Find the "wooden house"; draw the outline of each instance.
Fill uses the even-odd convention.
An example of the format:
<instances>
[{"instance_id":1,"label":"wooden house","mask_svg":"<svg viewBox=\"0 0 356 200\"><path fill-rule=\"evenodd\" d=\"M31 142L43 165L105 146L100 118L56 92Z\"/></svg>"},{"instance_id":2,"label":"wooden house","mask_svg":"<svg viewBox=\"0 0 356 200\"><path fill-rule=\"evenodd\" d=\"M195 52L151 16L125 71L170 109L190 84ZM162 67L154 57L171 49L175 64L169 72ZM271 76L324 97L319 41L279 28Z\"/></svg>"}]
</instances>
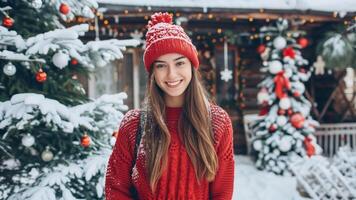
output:
<instances>
[{"instance_id":1,"label":"wooden house","mask_svg":"<svg viewBox=\"0 0 356 200\"><path fill-rule=\"evenodd\" d=\"M279 0L271 1L253 0L249 1L243 0L230 1L226 0L164 0L152 0L148 1L138 0L99 0L100 13L92 23L91 30L83 39L103 39L116 38L121 39L136 38L144 41L145 27L150 15L155 12L166 11L173 14L175 22L184 27L199 50L201 64L200 69L205 86L211 97L218 104L227 110L233 120L235 153L246 153L246 143L243 125L243 115L251 113L258 113L259 109L256 98L258 89L257 85L263 78L264 74L259 70L262 62L259 55L256 51L257 46L268 39L259 37L259 28L268 25L273 25L278 18L285 18L289 20L290 28L295 33L307 33L303 36L309 39L310 45L302 51L303 55L312 65L317 56L315 47L321 42L323 34L332 29L334 25L345 25L355 18L356 3L349 0L339 1L335 0L326 2L319 0L311 1L299 0ZM139 47L126 50L123 60L112 63L109 67L99 69L87 83L87 89L91 98L104 93L127 92L128 96L126 103L130 108L139 107L145 93L146 81L146 73L143 66L143 48ZM336 120L332 115L331 103L327 100L339 82L335 78L335 73L326 75L313 76L307 84L308 92L308 98L316 102L313 112L314 117L321 121ZM221 80L220 73L226 67L233 71L233 79L227 82ZM330 104L323 114L322 118L319 118L324 105ZM227 47L227 56L224 57L224 45L226 41Z\"/></svg>"}]
</instances>

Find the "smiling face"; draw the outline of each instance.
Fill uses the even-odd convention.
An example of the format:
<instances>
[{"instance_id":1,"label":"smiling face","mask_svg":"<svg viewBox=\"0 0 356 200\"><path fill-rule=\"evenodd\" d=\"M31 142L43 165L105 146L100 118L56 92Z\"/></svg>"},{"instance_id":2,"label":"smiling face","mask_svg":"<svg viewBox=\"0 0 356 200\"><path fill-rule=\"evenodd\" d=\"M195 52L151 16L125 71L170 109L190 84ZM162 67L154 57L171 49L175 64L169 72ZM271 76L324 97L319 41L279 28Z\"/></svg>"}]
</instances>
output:
<instances>
[{"instance_id":1,"label":"smiling face","mask_svg":"<svg viewBox=\"0 0 356 200\"><path fill-rule=\"evenodd\" d=\"M190 60L186 57L180 54L174 53L168 53L170 54L165 54L157 58L153 64L153 74L155 81L159 87L164 93L164 97L166 105L171 107L175 107L182 106L184 101L184 94L192 78L192 66Z\"/></svg>"}]
</instances>

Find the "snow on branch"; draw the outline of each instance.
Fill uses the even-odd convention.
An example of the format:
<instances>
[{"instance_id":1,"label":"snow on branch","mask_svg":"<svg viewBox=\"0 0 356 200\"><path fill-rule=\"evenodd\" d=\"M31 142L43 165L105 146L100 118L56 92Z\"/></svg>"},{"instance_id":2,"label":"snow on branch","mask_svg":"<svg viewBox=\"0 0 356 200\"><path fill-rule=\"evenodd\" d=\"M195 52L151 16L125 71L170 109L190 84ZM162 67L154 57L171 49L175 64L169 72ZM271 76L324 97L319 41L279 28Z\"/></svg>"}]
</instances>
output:
<instances>
[{"instance_id":1,"label":"snow on branch","mask_svg":"<svg viewBox=\"0 0 356 200\"><path fill-rule=\"evenodd\" d=\"M117 123L123 116L121 111L128 110L127 106L123 105L123 99L127 98L126 94L122 93L111 95L105 95L97 99L96 101L73 107L68 107L55 100L47 98L40 94L28 93L23 93L12 96L11 100L0 103L0 129L6 129L7 132L3 135L3 139L7 137L8 133L14 129L19 130L23 130L29 127L38 126L42 124L54 131L61 129L63 132L72 133L77 128L81 126L92 131L104 130L110 133L117 128ZM97 119L99 115L102 119Z\"/></svg>"},{"instance_id":2,"label":"snow on branch","mask_svg":"<svg viewBox=\"0 0 356 200\"><path fill-rule=\"evenodd\" d=\"M87 18L94 18L95 16L95 10L98 9L98 4L96 0L54 0L50 1L44 1L44 3L46 3L54 7L58 11L62 3L64 3L70 8L68 13L66 15L62 14L58 14L64 21L73 19L76 16L81 16ZM43 6L29 2L29 5L37 9L41 8Z\"/></svg>"},{"instance_id":3,"label":"snow on branch","mask_svg":"<svg viewBox=\"0 0 356 200\"><path fill-rule=\"evenodd\" d=\"M96 187L96 192L95 196L99 198L103 197L104 185L104 175L107 163L112 150L109 148L104 148L99 151L94 153L86 158L82 160L72 160L67 162L67 164L59 164L49 171L50 170L46 169L41 172L42 175L37 177L38 181L35 182L36 185L31 185L19 192L9 197L9 200L16 199L57 199L59 198L58 194L62 194L61 198L68 200L76 200L72 192L73 190L68 183L72 180L74 180L83 186L93 181L98 181L95 183ZM98 177L98 180L94 180L93 177Z\"/></svg>"},{"instance_id":4,"label":"snow on branch","mask_svg":"<svg viewBox=\"0 0 356 200\"><path fill-rule=\"evenodd\" d=\"M10 60L19 61L33 61L43 63L47 62L43 59L33 59L29 58L29 56L23 54L10 51L6 50L2 51L0 51L0 59Z\"/></svg>"},{"instance_id":5,"label":"snow on branch","mask_svg":"<svg viewBox=\"0 0 356 200\"><path fill-rule=\"evenodd\" d=\"M66 29L58 29L41 34L35 36L27 39L26 44L29 49L25 53L29 55L38 54L42 54L47 55L49 50L55 51L58 49L66 49L68 50L73 48L77 52L84 52L85 48L82 43L78 38L81 33L88 31L89 26L86 24L77 25Z\"/></svg>"},{"instance_id":6,"label":"snow on branch","mask_svg":"<svg viewBox=\"0 0 356 200\"><path fill-rule=\"evenodd\" d=\"M112 40L97 41L93 41L89 42L86 44L88 48L89 54L96 63L97 66L102 67L107 63L116 59L120 59L123 58L122 50L126 50L126 46L136 46L140 44L139 40L132 39L126 40L122 40L110 39Z\"/></svg>"},{"instance_id":7,"label":"snow on branch","mask_svg":"<svg viewBox=\"0 0 356 200\"><path fill-rule=\"evenodd\" d=\"M122 51L126 49L126 46L135 46L139 45L139 41L134 39L126 40L117 40L115 39L99 41L89 42L87 44L83 44L79 37L85 33L89 28L88 24L82 24L63 29L58 29L34 36L27 39L25 43L27 50L25 53L26 56L37 55L47 55L51 49L54 52L59 50L66 54L68 54L72 57L78 60L78 62L85 66L93 69L97 66L101 67L106 65L109 62L114 60L123 58Z\"/></svg>"},{"instance_id":8,"label":"snow on branch","mask_svg":"<svg viewBox=\"0 0 356 200\"><path fill-rule=\"evenodd\" d=\"M2 26L0 26L0 44L10 46L14 46L20 50L27 48L24 40L20 35L18 35L16 31L10 31L6 28Z\"/></svg>"}]
</instances>

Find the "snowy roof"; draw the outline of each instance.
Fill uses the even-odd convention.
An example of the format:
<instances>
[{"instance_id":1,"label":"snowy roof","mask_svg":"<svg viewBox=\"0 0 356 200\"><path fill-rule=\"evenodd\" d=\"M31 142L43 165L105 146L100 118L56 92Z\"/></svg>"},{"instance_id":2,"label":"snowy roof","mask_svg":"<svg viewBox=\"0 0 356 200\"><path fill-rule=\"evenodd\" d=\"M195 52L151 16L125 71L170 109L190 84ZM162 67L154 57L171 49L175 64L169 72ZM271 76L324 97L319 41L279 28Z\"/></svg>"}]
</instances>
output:
<instances>
[{"instance_id":1,"label":"snowy roof","mask_svg":"<svg viewBox=\"0 0 356 200\"><path fill-rule=\"evenodd\" d=\"M124 6L140 6L163 7L170 7L179 8L177 7L201 8L205 10L209 8L244 9L260 9L283 10L302 10L300 11L308 10L330 12L338 11L339 12L356 12L356 0L289 0L223 0L129 0L97 0L99 4L123 5Z\"/></svg>"}]
</instances>

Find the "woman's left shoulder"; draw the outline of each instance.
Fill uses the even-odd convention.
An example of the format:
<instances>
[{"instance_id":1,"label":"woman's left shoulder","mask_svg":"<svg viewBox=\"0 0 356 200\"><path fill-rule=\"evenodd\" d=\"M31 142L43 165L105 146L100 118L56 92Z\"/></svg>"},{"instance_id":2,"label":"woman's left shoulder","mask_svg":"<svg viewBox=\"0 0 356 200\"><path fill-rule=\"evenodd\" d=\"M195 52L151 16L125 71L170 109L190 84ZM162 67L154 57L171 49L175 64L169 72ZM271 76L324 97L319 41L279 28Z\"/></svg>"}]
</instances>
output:
<instances>
[{"instance_id":1,"label":"woman's left shoulder","mask_svg":"<svg viewBox=\"0 0 356 200\"><path fill-rule=\"evenodd\" d=\"M212 122L214 122L221 123L219 122L226 123L231 123L231 122L230 118L228 114L224 109L217 105L211 103L210 105L210 109L212 120L211 118Z\"/></svg>"}]
</instances>

